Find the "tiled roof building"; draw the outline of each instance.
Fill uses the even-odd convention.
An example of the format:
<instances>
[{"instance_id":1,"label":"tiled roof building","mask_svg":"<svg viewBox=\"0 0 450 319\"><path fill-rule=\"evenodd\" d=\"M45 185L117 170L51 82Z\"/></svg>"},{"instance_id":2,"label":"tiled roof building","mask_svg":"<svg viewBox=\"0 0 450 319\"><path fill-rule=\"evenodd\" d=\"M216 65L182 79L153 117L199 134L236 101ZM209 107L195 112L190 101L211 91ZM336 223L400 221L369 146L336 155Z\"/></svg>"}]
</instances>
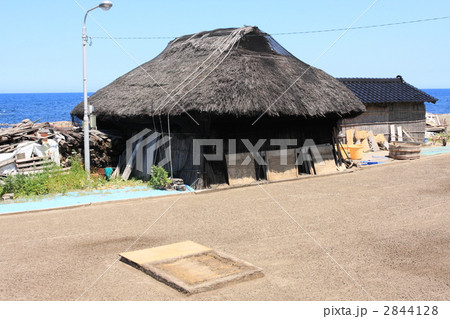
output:
<instances>
[{"instance_id":1,"label":"tiled roof building","mask_svg":"<svg viewBox=\"0 0 450 319\"><path fill-rule=\"evenodd\" d=\"M385 103L408 102L432 102L434 103L438 100L419 89L405 82L401 76L397 76L396 78L337 78L343 83L364 103Z\"/></svg>"},{"instance_id":2,"label":"tiled roof building","mask_svg":"<svg viewBox=\"0 0 450 319\"><path fill-rule=\"evenodd\" d=\"M425 106L424 102L430 102L434 103L438 100L419 89L405 82L401 76L393 78L340 78L338 79L350 89L366 106L366 112L350 119L342 119L340 122L340 127L342 131L353 129L361 131L371 131L375 134L384 134L388 140L393 140L391 125L400 127L416 140L422 142L424 138L425 130Z\"/></svg>"}]
</instances>

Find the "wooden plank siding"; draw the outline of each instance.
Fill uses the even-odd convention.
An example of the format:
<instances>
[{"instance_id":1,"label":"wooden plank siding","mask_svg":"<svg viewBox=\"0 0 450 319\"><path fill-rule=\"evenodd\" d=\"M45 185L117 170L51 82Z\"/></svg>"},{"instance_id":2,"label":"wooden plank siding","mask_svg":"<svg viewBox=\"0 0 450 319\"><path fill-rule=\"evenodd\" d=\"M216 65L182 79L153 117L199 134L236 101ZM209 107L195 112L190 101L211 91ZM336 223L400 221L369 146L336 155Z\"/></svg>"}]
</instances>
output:
<instances>
[{"instance_id":1,"label":"wooden plank siding","mask_svg":"<svg viewBox=\"0 0 450 319\"><path fill-rule=\"evenodd\" d=\"M346 130L351 129L371 131L376 135L379 134L384 134L387 139L390 140L390 125L402 126L402 128L406 128L409 133L416 139L423 142L425 133L425 107L424 103L394 103L381 105L377 104L370 104L366 105L366 112L353 118L343 119L339 121L339 127L341 132L345 133Z\"/></svg>"}]
</instances>

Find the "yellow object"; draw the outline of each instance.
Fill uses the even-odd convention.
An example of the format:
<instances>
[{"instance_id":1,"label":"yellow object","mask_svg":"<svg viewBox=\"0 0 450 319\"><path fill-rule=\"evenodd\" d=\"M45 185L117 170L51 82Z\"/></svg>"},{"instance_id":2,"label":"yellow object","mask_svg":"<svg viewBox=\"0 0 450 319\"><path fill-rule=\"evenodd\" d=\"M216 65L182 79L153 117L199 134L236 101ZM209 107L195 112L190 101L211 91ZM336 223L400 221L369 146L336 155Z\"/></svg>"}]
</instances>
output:
<instances>
[{"instance_id":1,"label":"yellow object","mask_svg":"<svg viewBox=\"0 0 450 319\"><path fill-rule=\"evenodd\" d=\"M367 138L366 138L362 140L361 144L363 148L363 152L367 152L371 151L371 147L370 146Z\"/></svg>"},{"instance_id":2,"label":"yellow object","mask_svg":"<svg viewBox=\"0 0 450 319\"><path fill-rule=\"evenodd\" d=\"M375 139L378 144L382 144L387 141L384 135L385 134L377 134L375 137Z\"/></svg>"},{"instance_id":3,"label":"yellow object","mask_svg":"<svg viewBox=\"0 0 450 319\"><path fill-rule=\"evenodd\" d=\"M363 157L363 146L361 145L350 145L348 147L350 151L350 158L354 160L361 160Z\"/></svg>"},{"instance_id":4,"label":"yellow object","mask_svg":"<svg viewBox=\"0 0 450 319\"><path fill-rule=\"evenodd\" d=\"M355 133L355 139L358 140L362 140L369 137L369 136L368 132L363 130L361 131L356 130Z\"/></svg>"},{"instance_id":5,"label":"yellow object","mask_svg":"<svg viewBox=\"0 0 450 319\"><path fill-rule=\"evenodd\" d=\"M141 265L146 263L159 261L168 259L173 258L179 258L185 256L207 252L212 250L212 249L201 245L191 241L178 242L179 243L151 248L141 250L122 253L119 255L137 264Z\"/></svg>"},{"instance_id":6,"label":"yellow object","mask_svg":"<svg viewBox=\"0 0 450 319\"><path fill-rule=\"evenodd\" d=\"M354 143L354 130L352 129L348 129L350 130L346 130L346 136L347 144L349 145L353 145Z\"/></svg>"},{"instance_id":7,"label":"yellow object","mask_svg":"<svg viewBox=\"0 0 450 319\"><path fill-rule=\"evenodd\" d=\"M341 144L339 147L340 152L343 158L346 159L348 158L350 154L349 153L349 148L347 144Z\"/></svg>"}]
</instances>

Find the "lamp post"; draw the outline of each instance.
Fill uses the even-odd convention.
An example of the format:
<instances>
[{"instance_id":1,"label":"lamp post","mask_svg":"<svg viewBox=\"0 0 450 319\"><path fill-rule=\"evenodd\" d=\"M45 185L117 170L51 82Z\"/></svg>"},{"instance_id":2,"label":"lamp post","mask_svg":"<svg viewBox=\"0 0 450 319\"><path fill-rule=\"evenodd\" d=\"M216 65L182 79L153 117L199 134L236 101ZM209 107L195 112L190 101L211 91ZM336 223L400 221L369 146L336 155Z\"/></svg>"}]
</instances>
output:
<instances>
[{"instance_id":1,"label":"lamp post","mask_svg":"<svg viewBox=\"0 0 450 319\"><path fill-rule=\"evenodd\" d=\"M90 174L90 158L89 135L89 128L90 124L89 121L89 117L87 89L87 78L86 55L86 47L88 38L86 32L86 20L89 13L90 12L98 8L100 8L105 11L109 10L113 5L111 1L103 1L97 6L92 8L87 11L84 17L84 21L82 31L83 55L83 86L84 106L83 127L84 135L84 159L85 171Z\"/></svg>"}]
</instances>

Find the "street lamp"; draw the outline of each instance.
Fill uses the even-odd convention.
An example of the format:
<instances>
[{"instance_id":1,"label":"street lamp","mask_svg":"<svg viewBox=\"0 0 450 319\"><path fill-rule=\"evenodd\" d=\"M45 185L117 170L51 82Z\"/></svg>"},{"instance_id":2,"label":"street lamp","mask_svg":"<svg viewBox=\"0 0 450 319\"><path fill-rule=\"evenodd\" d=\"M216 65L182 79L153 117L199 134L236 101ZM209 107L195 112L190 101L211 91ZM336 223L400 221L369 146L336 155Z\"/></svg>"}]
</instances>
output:
<instances>
[{"instance_id":1,"label":"street lamp","mask_svg":"<svg viewBox=\"0 0 450 319\"><path fill-rule=\"evenodd\" d=\"M83 84L84 106L83 126L84 128L84 157L85 171L90 174L90 161L89 138L89 117L87 89L87 78L86 55L86 47L88 38L86 32L86 20L89 13L90 12L98 8L100 8L105 11L109 10L113 5L111 1L102 1L98 6L94 7L87 11L84 17L84 20L82 32L83 54Z\"/></svg>"}]
</instances>

